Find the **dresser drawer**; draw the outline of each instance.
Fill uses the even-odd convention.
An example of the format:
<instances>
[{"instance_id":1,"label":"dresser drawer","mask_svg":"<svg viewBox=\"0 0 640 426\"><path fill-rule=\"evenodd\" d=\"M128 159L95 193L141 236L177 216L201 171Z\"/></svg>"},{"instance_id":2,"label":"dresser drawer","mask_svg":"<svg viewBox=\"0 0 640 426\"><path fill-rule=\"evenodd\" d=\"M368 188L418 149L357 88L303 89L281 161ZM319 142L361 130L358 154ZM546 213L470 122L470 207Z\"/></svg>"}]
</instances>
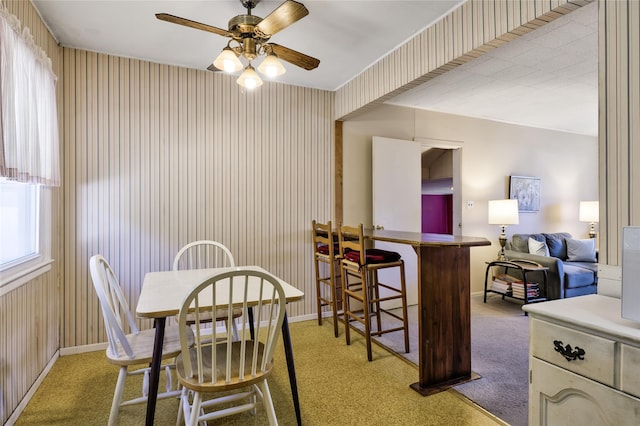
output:
<instances>
[{"instance_id":1,"label":"dresser drawer","mask_svg":"<svg viewBox=\"0 0 640 426\"><path fill-rule=\"evenodd\" d=\"M530 352L532 356L541 359L565 369L610 386L614 386L615 358L615 341L599 337L537 319L532 318L530 324ZM572 355L581 349L585 352L582 356L573 359Z\"/></svg>"},{"instance_id":2,"label":"dresser drawer","mask_svg":"<svg viewBox=\"0 0 640 426\"><path fill-rule=\"evenodd\" d=\"M621 381L620 386L621 390L637 397L640 397L640 348L621 344Z\"/></svg>"}]
</instances>

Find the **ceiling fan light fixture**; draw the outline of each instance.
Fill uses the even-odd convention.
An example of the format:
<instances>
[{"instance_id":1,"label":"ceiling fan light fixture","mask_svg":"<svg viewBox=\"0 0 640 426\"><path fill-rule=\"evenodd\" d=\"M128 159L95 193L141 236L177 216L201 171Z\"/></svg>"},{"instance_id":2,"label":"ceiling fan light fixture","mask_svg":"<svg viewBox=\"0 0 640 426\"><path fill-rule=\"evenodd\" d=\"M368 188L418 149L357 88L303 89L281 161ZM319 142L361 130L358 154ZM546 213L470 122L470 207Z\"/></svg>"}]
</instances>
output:
<instances>
[{"instance_id":1,"label":"ceiling fan light fixture","mask_svg":"<svg viewBox=\"0 0 640 426\"><path fill-rule=\"evenodd\" d=\"M273 35L283 30L308 15L309 11L301 2L293 0L286 0L268 14L264 19L251 13L261 0L239 0L247 10L246 14L241 14L231 18L228 22L228 28L224 29L166 13L155 13L156 19L208 32L228 38L228 44L210 65L206 69L213 72L220 70L229 73L239 72L244 69L241 75L236 81L242 88L251 89L261 86L263 82L251 63L259 57L264 57L257 70L266 77L272 78L285 74L286 70L281 61L285 61L291 64L306 70L313 70L319 66L319 60L305 54L269 41ZM249 64L245 69L244 62Z\"/></svg>"},{"instance_id":2,"label":"ceiling fan light fixture","mask_svg":"<svg viewBox=\"0 0 640 426\"><path fill-rule=\"evenodd\" d=\"M255 89L263 84L263 82L255 70L251 65L248 65L244 71L237 80L237 84L249 90Z\"/></svg>"},{"instance_id":3,"label":"ceiling fan light fixture","mask_svg":"<svg viewBox=\"0 0 640 426\"><path fill-rule=\"evenodd\" d=\"M242 62L238 58L235 52L228 46L226 46L214 61L214 66L219 69L229 73L232 73L241 70L243 66Z\"/></svg>"},{"instance_id":4,"label":"ceiling fan light fixture","mask_svg":"<svg viewBox=\"0 0 640 426\"><path fill-rule=\"evenodd\" d=\"M286 70L282 63L275 54L271 53L272 54L268 54L258 67L258 71L267 76L272 78L285 74Z\"/></svg>"}]
</instances>

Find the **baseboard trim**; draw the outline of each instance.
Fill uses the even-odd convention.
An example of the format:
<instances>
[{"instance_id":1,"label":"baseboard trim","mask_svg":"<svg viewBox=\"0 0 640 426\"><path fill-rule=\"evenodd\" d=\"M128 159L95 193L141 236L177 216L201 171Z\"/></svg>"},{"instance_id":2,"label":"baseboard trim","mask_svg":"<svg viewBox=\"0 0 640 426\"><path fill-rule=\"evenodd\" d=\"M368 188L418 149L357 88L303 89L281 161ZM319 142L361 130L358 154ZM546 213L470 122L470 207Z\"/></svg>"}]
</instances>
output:
<instances>
[{"instance_id":1,"label":"baseboard trim","mask_svg":"<svg viewBox=\"0 0 640 426\"><path fill-rule=\"evenodd\" d=\"M78 346L69 347L65 348L60 348L59 353L60 356L64 356L84 353L98 351L102 350L106 350L108 344L105 342L100 343ZM292 323L305 321L312 320L317 318L317 314L307 314L309 315L299 316L289 318L289 322Z\"/></svg>"},{"instance_id":2,"label":"baseboard trim","mask_svg":"<svg viewBox=\"0 0 640 426\"><path fill-rule=\"evenodd\" d=\"M60 356L64 356L84 353L97 351L102 350L106 350L107 346L106 342L102 343L99 343L86 345L63 348L60 349Z\"/></svg>"},{"instance_id":3,"label":"baseboard trim","mask_svg":"<svg viewBox=\"0 0 640 426\"><path fill-rule=\"evenodd\" d=\"M317 319L317 314L315 313L313 314L309 314L301 316L292 317L288 317L288 322L290 323L301 322L310 320ZM323 316L332 316L331 312L326 312L328 313L323 314Z\"/></svg>"},{"instance_id":4,"label":"baseboard trim","mask_svg":"<svg viewBox=\"0 0 640 426\"><path fill-rule=\"evenodd\" d=\"M60 351L56 351L27 393L9 418L6 424L8 426L14 425L39 387L46 377L60 355Z\"/></svg>"}]
</instances>

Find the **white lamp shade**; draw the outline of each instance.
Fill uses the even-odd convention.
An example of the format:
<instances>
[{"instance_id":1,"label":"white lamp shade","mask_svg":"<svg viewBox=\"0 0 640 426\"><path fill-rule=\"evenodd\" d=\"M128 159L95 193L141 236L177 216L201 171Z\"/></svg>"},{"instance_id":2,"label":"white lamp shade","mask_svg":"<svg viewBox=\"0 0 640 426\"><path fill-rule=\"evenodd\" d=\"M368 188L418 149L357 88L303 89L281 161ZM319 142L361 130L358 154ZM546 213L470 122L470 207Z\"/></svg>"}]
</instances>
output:
<instances>
[{"instance_id":1,"label":"white lamp shade","mask_svg":"<svg viewBox=\"0 0 640 426\"><path fill-rule=\"evenodd\" d=\"M258 67L258 71L267 76L272 78L284 74L286 70L281 62L275 54L271 54L265 57L265 58Z\"/></svg>"},{"instance_id":2,"label":"white lamp shade","mask_svg":"<svg viewBox=\"0 0 640 426\"><path fill-rule=\"evenodd\" d=\"M237 83L241 86L249 90L254 89L262 85L263 83L253 67L250 65L248 65L244 72L240 76L237 80Z\"/></svg>"},{"instance_id":3,"label":"white lamp shade","mask_svg":"<svg viewBox=\"0 0 640 426\"><path fill-rule=\"evenodd\" d=\"M584 222L599 222L599 201L581 201L579 209L579 221Z\"/></svg>"},{"instance_id":4,"label":"white lamp shade","mask_svg":"<svg viewBox=\"0 0 640 426\"><path fill-rule=\"evenodd\" d=\"M516 199L507 199L505 200L490 200L488 203L488 216L489 224L502 225L510 225L519 223L518 207L518 203Z\"/></svg>"},{"instance_id":5,"label":"white lamp shade","mask_svg":"<svg viewBox=\"0 0 640 426\"><path fill-rule=\"evenodd\" d=\"M219 69L229 73L232 73L241 70L243 67L242 63L237 56L233 50L226 46L214 61L214 66Z\"/></svg>"}]
</instances>

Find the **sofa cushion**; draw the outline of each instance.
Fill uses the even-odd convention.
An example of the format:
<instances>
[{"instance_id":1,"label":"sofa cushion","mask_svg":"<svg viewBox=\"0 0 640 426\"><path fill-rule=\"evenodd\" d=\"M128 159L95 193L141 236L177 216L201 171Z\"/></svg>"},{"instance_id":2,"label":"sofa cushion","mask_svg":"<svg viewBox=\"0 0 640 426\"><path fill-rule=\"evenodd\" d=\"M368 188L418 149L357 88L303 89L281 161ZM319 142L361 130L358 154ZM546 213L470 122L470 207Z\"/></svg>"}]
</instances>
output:
<instances>
[{"instance_id":1,"label":"sofa cushion","mask_svg":"<svg viewBox=\"0 0 640 426\"><path fill-rule=\"evenodd\" d=\"M565 276L564 283L565 288L575 288L592 285L596 280L596 272L570 263L564 263L564 272Z\"/></svg>"},{"instance_id":2,"label":"sofa cushion","mask_svg":"<svg viewBox=\"0 0 640 426\"><path fill-rule=\"evenodd\" d=\"M533 238L529 237L528 242L529 253L544 256L549 256L549 251L545 241L538 241Z\"/></svg>"},{"instance_id":3,"label":"sofa cushion","mask_svg":"<svg viewBox=\"0 0 640 426\"><path fill-rule=\"evenodd\" d=\"M596 262L595 238L583 239L578 239L566 238L567 252L567 260L574 262Z\"/></svg>"},{"instance_id":4,"label":"sofa cushion","mask_svg":"<svg viewBox=\"0 0 640 426\"><path fill-rule=\"evenodd\" d=\"M562 264L569 265L579 267L585 269L592 270L590 271L597 272L598 270L598 265L597 263L589 262L580 262L566 261Z\"/></svg>"},{"instance_id":5,"label":"sofa cushion","mask_svg":"<svg viewBox=\"0 0 640 426\"><path fill-rule=\"evenodd\" d=\"M549 249L550 256L558 258L562 260L567 260L567 249L565 239L568 238L572 238L571 234L564 232L559 233L543 234L546 240L547 245Z\"/></svg>"},{"instance_id":6,"label":"sofa cushion","mask_svg":"<svg viewBox=\"0 0 640 426\"><path fill-rule=\"evenodd\" d=\"M546 241L543 234L513 234L511 241L511 250L512 250L524 253L529 253L529 246L528 239L531 238L537 241L541 241L542 242Z\"/></svg>"}]
</instances>

